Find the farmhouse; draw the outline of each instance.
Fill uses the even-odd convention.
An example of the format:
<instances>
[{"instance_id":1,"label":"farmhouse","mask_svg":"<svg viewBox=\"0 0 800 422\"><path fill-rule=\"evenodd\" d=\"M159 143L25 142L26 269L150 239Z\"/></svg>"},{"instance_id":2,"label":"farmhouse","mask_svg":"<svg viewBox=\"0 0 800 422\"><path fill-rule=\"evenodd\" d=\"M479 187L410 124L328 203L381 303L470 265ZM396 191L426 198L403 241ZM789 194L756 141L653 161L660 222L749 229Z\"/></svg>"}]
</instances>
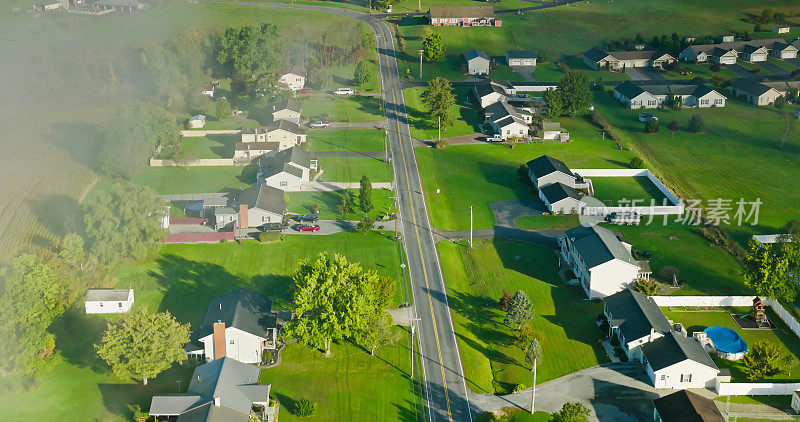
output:
<instances>
[{"instance_id":1,"label":"farmhouse","mask_svg":"<svg viewBox=\"0 0 800 422\"><path fill-rule=\"evenodd\" d=\"M243 228L250 227L257 227L267 223L278 223L283 222L283 218L286 212L286 204L282 190L264 184L260 184L241 191L238 196L238 225Z\"/></svg>"},{"instance_id":2,"label":"farmhouse","mask_svg":"<svg viewBox=\"0 0 800 422\"><path fill-rule=\"evenodd\" d=\"M537 58L536 52L533 50L509 50L506 54L507 64L510 66L536 66Z\"/></svg>"},{"instance_id":3,"label":"farmhouse","mask_svg":"<svg viewBox=\"0 0 800 422\"><path fill-rule=\"evenodd\" d=\"M539 197L544 203L549 212L555 214L572 214L579 213L583 205L580 195L577 190L560 182L556 182L548 185L538 190Z\"/></svg>"},{"instance_id":4,"label":"farmhouse","mask_svg":"<svg viewBox=\"0 0 800 422\"><path fill-rule=\"evenodd\" d=\"M668 54L658 50L611 51L607 52L594 47L583 54L583 60L585 64L595 70L606 69L617 71L624 70L625 68L646 67L653 67L660 68L666 63L671 63L676 60Z\"/></svg>"},{"instance_id":5,"label":"farmhouse","mask_svg":"<svg viewBox=\"0 0 800 422\"><path fill-rule=\"evenodd\" d=\"M654 407L654 422L726 422L724 418L713 400L699 395L687 390L681 390L657 399L653 401Z\"/></svg>"},{"instance_id":6,"label":"farmhouse","mask_svg":"<svg viewBox=\"0 0 800 422\"><path fill-rule=\"evenodd\" d=\"M494 132L500 136L503 140L514 137L523 138L527 138L528 134L528 124L532 120L532 116L520 113L513 107L504 101L500 101L490 105L484 110L485 118L485 122L491 126Z\"/></svg>"},{"instance_id":7,"label":"farmhouse","mask_svg":"<svg viewBox=\"0 0 800 422\"><path fill-rule=\"evenodd\" d=\"M487 78L476 84L472 91L476 97L481 108L485 109L488 106L497 102L505 100L507 95L503 84Z\"/></svg>"},{"instance_id":8,"label":"farmhouse","mask_svg":"<svg viewBox=\"0 0 800 422\"><path fill-rule=\"evenodd\" d=\"M302 143L306 141L307 137L306 130L298 125L296 122L285 120L278 120L268 130L266 137L267 142L277 144L278 146L277 150L283 150Z\"/></svg>"},{"instance_id":9,"label":"farmhouse","mask_svg":"<svg viewBox=\"0 0 800 422\"><path fill-rule=\"evenodd\" d=\"M613 294L626 288L639 278L641 268L631 255L631 245L619 234L598 226L579 226L566 231L565 236L558 239L561 258L570 268L578 281L590 299L600 298Z\"/></svg>"},{"instance_id":10,"label":"farmhouse","mask_svg":"<svg viewBox=\"0 0 800 422\"><path fill-rule=\"evenodd\" d=\"M753 61L766 61L766 54L771 54L778 59L795 58L797 53L796 48L787 50L781 46L786 45L786 40L777 38L772 39L758 39L749 41L729 42L724 42L716 44L690 45L679 54L679 58L685 61L692 62L705 62L709 61L713 63L728 64L735 64L737 59L741 55L744 60ZM781 50L780 55L771 51L777 47Z\"/></svg>"},{"instance_id":11,"label":"farmhouse","mask_svg":"<svg viewBox=\"0 0 800 422\"><path fill-rule=\"evenodd\" d=\"M217 421L246 422L250 421L251 411L260 414L265 422L272 422L275 417L276 408L271 406L269 397L271 385L267 384L259 384L260 368L243 363L230 358L218 359L195 368L186 393L169 395L153 396L148 414L157 420L161 417L172 418L183 421Z\"/></svg>"},{"instance_id":12,"label":"farmhouse","mask_svg":"<svg viewBox=\"0 0 800 422\"><path fill-rule=\"evenodd\" d=\"M131 308L134 302L134 293L133 289L88 289L85 304L85 310L87 314L124 313L128 312Z\"/></svg>"},{"instance_id":13,"label":"farmhouse","mask_svg":"<svg viewBox=\"0 0 800 422\"><path fill-rule=\"evenodd\" d=\"M299 190L303 187L303 183L310 182L310 175L312 170L317 170L317 160L312 158L309 153L297 146L287 149L273 153L264 155L259 158L257 179L259 183L263 183L269 186L284 190Z\"/></svg>"},{"instance_id":14,"label":"farmhouse","mask_svg":"<svg viewBox=\"0 0 800 422\"><path fill-rule=\"evenodd\" d=\"M296 91L304 88L305 82L307 75L307 70L301 66L292 66L282 70L278 82L279 86Z\"/></svg>"},{"instance_id":15,"label":"farmhouse","mask_svg":"<svg viewBox=\"0 0 800 422\"><path fill-rule=\"evenodd\" d=\"M261 364L264 350L272 350L276 348L278 327L276 314L271 312L272 300L268 297L246 288L239 288L212 300L209 305L203 325L193 333L193 342L185 347L190 354L201 360L210 361L227 357L245 363Z\"/></svg>"},{"instance_id":16,"label":"farmhouse","mask_svg":"<svg viewBox=\"0 0 800 422\"><path fill-rule=\"evenodd\" d=\"M429 9L429 15L431 26L501 26L501 20L495 18L494 7L490 6L454 6L450 7L442 6L434 6Z\"/></svg>"},{"instance_id":17,"label":"farmhouse","mask_svg":"<svg viewBox=\"0 0 800 422\"><path fill-rule=\"evenodd\" d=\"M528 161L526 165L528 175L534 187L540 190L549 184L560 183L574 188L576 183L576 177L564 162L547 155L543 155L535 159Z\"/></svg>"},{"instance_id":18,"label":"farmhouse","mask_svg":"<svg viewBox=\"0 0 800 422\"><path fill-rule=\"evenodd\" d=\"M299 102L289 99L286 102L279 106L273 106L273 121L276 122L280 120L286 120L299 125L302 110L302 106Z\"/></svg>"},{"instance_id":19,"label":"farmhouse","mask_svg":"<svg viewBox=\"0 0 800 422\"><path fill-rule=\"evenodd\" d=\"M488 75L490 68L490 60L488 54L476 49L474 49L464 53L464 58L467 65L468 74L472 75L481 76Z\"/></svg>"},{"instance_id":20,"label":"farmhouse","mask_svg":"<svg viewBox=\"0 0 800 422\"><path fill-rule=\"evenodd\" d=\"M639 84L627 81L615 87L614 96L629 109L656 108L672 100L679 100L683 106L688 107L706 108L715 107L724 107L727 98L714 89L706 85L690 84L662 84L658 83L646 84Z\"/></svg>"},{"instance_id":21,"label":"farmhouse","mask_svg":"<svg viewBox=\"0 0 800 422\"><path fill-rule=\"evenodd\" d=\"M734 80L731 84L731 92L735 97L740 98L757 106L771 105L779 97L783 95L780 91L767 85L745 78L741 78Z\"/></svg>"}]
</instances>

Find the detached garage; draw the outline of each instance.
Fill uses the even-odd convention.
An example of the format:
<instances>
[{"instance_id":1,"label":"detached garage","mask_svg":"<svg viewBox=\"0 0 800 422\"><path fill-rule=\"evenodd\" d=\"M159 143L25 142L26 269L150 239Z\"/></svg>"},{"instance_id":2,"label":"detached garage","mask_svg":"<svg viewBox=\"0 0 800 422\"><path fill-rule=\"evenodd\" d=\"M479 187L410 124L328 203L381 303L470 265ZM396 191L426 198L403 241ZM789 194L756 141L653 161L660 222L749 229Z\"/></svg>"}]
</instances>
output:
<instances>
[{"instance_id":1,"label":"detached garage","mask_svg":"<svg viewBox=\"0 0 800 422\"><path fill-rule=\"evenodd\" d=\"M537 58L535 50L511 50L506 53L507 62L509 66L536 66Z\"/></svg>"},{"instance_id":2,"label":"detached garage","mask_svg":"<svg viewBox=\"0 0 800 422\"><path fill-rule=\"evenodd\" d=\"M573 188L558 182L539 189L539 198L542 200L549 211L555 214L569 214L580 213L583 205L580 194Z\"/></svg>"},{"instance_id":3,"label":"detached garage","mask_svg":"<svg viewBox=\"0 0 800 422\"><path fill-rule=\"evenodd\" d=\"M89 289L85 303L86 314L125 313L130 310L134 302L134 293L133 289Z\"/></svg>"}]
</instances>

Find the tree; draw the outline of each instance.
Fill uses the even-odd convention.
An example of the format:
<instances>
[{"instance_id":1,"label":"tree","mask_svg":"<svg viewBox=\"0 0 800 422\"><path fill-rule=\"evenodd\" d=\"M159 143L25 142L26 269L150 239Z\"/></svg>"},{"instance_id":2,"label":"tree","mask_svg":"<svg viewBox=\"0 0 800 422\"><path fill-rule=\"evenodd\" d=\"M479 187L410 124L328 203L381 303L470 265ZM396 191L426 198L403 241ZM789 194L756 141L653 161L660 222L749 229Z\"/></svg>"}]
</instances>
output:
<instances>
[{"instance_id":1,"label":"tree","mask_svg":"<svg viewBox=\"0 0 800 422\"><path fill-rule=\"evenodd\" d=\"M0 336L3 340L3 346L0 350L0 373L7 374L33 375L47 368L51 362L55 346L55 336L48 331L51 325L77 297L78 287L76 278L71 277L70 271L61 267L60 262L51 255L22 254L12 259L8 267L0 269L0 318L3 322L0 326Z\"/></svg>"},{"instance_id":2,"label":"tree","mask_svg":"<svg viewBox=\"0 0 800 422\"><path fill-rule=\"evenodd\" d=\"M189 165L192 161L189 149L183 148L179 145L174 148L171 157L175 165L182 167L188 171Z\"/></svg>"},{"instance_id":3,"label":"tree","mask_svg":"<svg viewBox=\"0 0 800 422\"><path fill-rule=\"evenodd\" d=\"M365 235L372 230L374 226L374 222L368 215L364 215L364 216L358 223L356 229L361 233Z\"/></svg>"},{"instance_id":4,"label":"tree","mask_svg":"<svg viewBox=\"0 0 800 422\"><path fill-rule=\"evenodd\" d=\"M536 375L537 361L541 360L543 355L542 349L537 339L533 339L527 349L525 359L527 364L531 365L531 371L533 375L531 408L530 411L532 415L535 411L534 409L535 401Z\"/></svg>"},{"instance_id":5,"label":"tree","mask_svg":"<svg viewBox=\"0 0 800 422\"><path fill-rule=\"evenodd\" d=\"M688 131L692 133L703 133L705 130L705 122L703 118L699 115L695 114L690 119L688 127Z\"/></svg>"},{"instance_id":6,"label":"tree","mask_svg":"<svg viewBox=\"0 0 800 422\"><path fill-rule=\"evenodd\" d=\"M526 324L518 329L514 333L514 339L513 343L522 350L526 350L530 346L531 342L535 340L539 337L537 333L533 330L534 329Z\"/></svg>"},{"instance_id":7,"label":"tree","mask_svg":"<svg viewBox=\"0 0 800 422\"><path fill-rule=\"evenodd\" d=\"M546 104L545 115L547 118L552 119L562 115L564 112L564 104L559 90L547 90L544 96L544 100Z\"/></svg>"},{"instance_id":8,"label":"tree","mask_svg":"<svg viewBox=\"0 0 800 422\"><path fill-rule=\"evenodd\" d=\"M716 62L711 64L710 69L711 71L716 73L717 72L721 71L722 67L720 63L716 63Z\"/></svg>"},{"instance_id":9,"label":"tree","mask_svg":"<svg viewBox=\"0 0 800 422\"><path fill-rule=\"evenodd\" d=\"M372 67L368 61L361 59L357 64L354 73L354 78L353 80L354 84L360 87L363 93L364 86L372 82L373 76L373 71Z\"/></svg>"},{"instance_id":10,"label":"tree","mask_svg":"<svg viewBox=\"0 0 800 422\"><path fill-rule=\"evenodd\" d=\"M382 299L376 288L379 279L375 271L365 271L358 263L349 263L344 256L336 254L332 256L324 252L319 254L315 260L301 260L298 269L293 278L292 293L292 300L295 306L295 316L287 325L287 333L296 335L301 343L321 349L326 355L330 355L331 342L347 338L359 339L370 331L370 319L383 308Z\"/></svg>"},{"instance_id":11,"label":"tree","mask_svg":"<svg viewBox=\"0 0 800 422\"><path fill-rule=\"evenodd\" d=\"M332 86L333 82L332 77L326 68L319 66L315 66L310 69L308 73L308 85L315 89L322 90L326 90Z\"/></svg>"},{"instance_id":12,"label":"tree","mask_svg":"<svg viewBox=\"0 0 800 422\"><path fill-rule=\"evenodd\" d=\"M178 123L167 112L152 105L136 104L131 104L119 108L101 130L103 141L98 153L98 168L101 173L108 176L130 179L147 164L148 159L153 155L159 145L166 148L176 146L179 141Z\"/></svg>"},{"instance_id":13,"label":"tree","mask_svg":"<svg viewBox=\"0 0 800 422\"><path fill-rule=\"evenodd\" d=\"M231 106L228 100L224 98L215 101L215 117L219 120L225 120L231 117Z\"/></svg>"},{"instance_id":14,"label":"tree","mask_svg":"<svg viewBox=\"0 0 800 422\"><path fill-rule=\"evenodd\" d=\"M340 201L337 205L337 212L342 215L352 212L353 203L354 201L352 192L348 189L341 190Z\"/></svg>"},{"instance_id":15,"label":"tree","mask_svg":"<svg viewBox=\"0 0 800 422\"><path fill-rule=\"evenodd\" d=\"M679 122L673 120L668 123L667 127L670 131L671 133L671 137L674 137L674 134L679 130L681 126Z\"/></svg>"},{"instance_id":16,"label":"tree","mask_svg":"<svg viewBox=\"0 0 800 422\"><path fill-rule=\"evenodd\" d=\"M568 116L574 116L586 113L591 105L592 97L589 82L585 73L569 70L559 82L558 91L563 103L564 114Z\"/></svg>"},{"instance_id":17,"label":"tree","mask_svg":"<svg viewBox=\"0 0 800 422\"><path fill-rule=\"evenodd\" d=\"M423 43L423 59L430 63L439 62L445 59L446 53L446 47L444 39L441 33L433 31L429 28L426 28Z\"/></svg>"},{"instance_id":18,"label":"tree","mask_svg":"<svg viewBox=\"0 0 800 422\"><path fill-rule=\"evenodd\" d=\"M526 322L534 316L534 311L533 306L525 292L518 290L513 296L509 304L508 311L507 309L506 323L512 325L517 325L518 328L528 323Z\"/></svg>"},{"instance_id":19,"label":"tree","mask_svg":"<svg viewBox=\"0 0 800 422\"><path fill-rule=\"evenodd\" d=\"M428 82L427 87L421 95L422 102L425 104L432 122L436 124L440 121L443 129L453 125L455 118L453 114L453 108L456 102L452 86L445 78L437 77Z\"/></svg>"},{"instance_id":20,"label":"tree","mask_svg":"<svg viewBox=\"0 0 800 422\"><path fill-rule=\"evenodd\" d=\"M226 67L233 73L242 73L252 77L266 73L274 73L278 71L281 64L282 53L285 45L282 41L280 36L281 32L276 25L265 23L258 27L251 25L246 25L239 27L229 27L221 34L217 36L215 48L215 57L218 63Z\"/></svg>"},{"instance_id":21,"label":"tree","mask_svg":"<svg viewBox=\"0 0 800 422\"><path fill-rule=\"evenodd\" d=\"M90 196L83 206L85 229L90 248L102 263L109 263L113 258L134 257L142 257L165 233L160 224L160 219L164 212L164 204L154 197L153 193L149 188L121 183L115 183L108 188Z\"/></svg>"},{"instance_id":22,"label":"tree","mask_svg":"<svg viewBox=\"0 0 800 422\"><path fill-rule=\"evenodd\" d=\"M781 147L784 147L786 141L795 128L797 120L791 112L783 112L780 117L780 127Z\"/></svg>"},{"instance_id":23,"label":"tree","mask_svg":"<svg viewBox=\"0 0 800 422\"><path fill-rule=\"evenodd\" d=\"M648 296L652 296L657 295L659 291L657 281L650 279L641 279L634 282L634 287L638 292Z\"/></svg>"},{"instance_id":24,"label":"tree","mask_svg":"<svg viewBox=\"0 0 800 422\"><path fill-rule=\"evenodd\" d=\"M749 351L742 359L743 367L743 371L746 375L749 381L753 381L762 380L768 377L781 373L788 373L791 368L794 364L794 357L783 348L767 341L762 340L755 343Z\"/></svg>"},{"instance_id":25,"label":"tree","mask_svg":"<svg viewBox=\"0 0 800 422\"><path fill-rule=\"evenodd\" d=\"M582 404L577 402L567 402L562 406L561 410L552 414L552 422L588 422L588 416L592 412Z\"/></svg>"},{"instance_id":26,"label":"tree","mask_svg":"<svg viewBox=\"0 0 800 422\"><path fill-rule=\"evenodd\" d=\"M746 285L756 291L757 294L780 300L793 301L797 294L798 287L790 275L789 268L789 260L785 253L780 253L781 249L773 244L761 244L750 238L743 262L743 277Z\"/></svg>"},{"instance_id":27,"label":"tree","mask_svg":"<svg viewBox=\"0 0 800 422\"><path fill-rule=\"evenodd\" d=\"M784 109L787 103L786 97L784 96L778 96L774 101L774 105L777 110L780 111Z\"/></svg>"},{"instance_id":28,"label":"tree","mask_svg":"<svg viewBox=\"0 0 800 422\"><path fill-rule=\"evenodd\" d=\"M502 311L507 311L512 298L513 297L504 290L503 289L503 293L501 297L498 302L497 308Z\"/></svg>"},{"instance_id":29,"label":"tree","mask_svg":"<svg viewBox=\"0 0 800 422\"><path fill-rule=\"evenodd\" d=\"M640 157L636 156L634 156L629 163L631 168L637 169L642 167L643 165L643 161Z\"/></svg>"},{"instance_id":30,"label":"tree","mask_svg":"<svg viewBox=\"0 0 800 422\"><path fill-rule=\"evenodd\" d=\"M731 81L727 78L723 76L718 75L714 75L711 79L713 85L720 87L725 87L729 85Z\"/></svg>"},{"instance_id":31,"label":"tree","mask_svg":"<svg viewBox=\"0 0 800 422\"><path fill-rule=\"evenodd\" d=\"M374 209L374 206L372 194L372 183L367 175L362 175L362 178L360 179L359 200L359 208L365 215Z\"/></svg>"},{"instance_id":32,"label":"tree","mask_svg":"<svg viewBox=\"0 0 800 422\"><path fill-rule=\"evenodd\" d=\"M190 328L189 324L180 324L169 312L157 313L135 312L124 317L119 321L107 323L107 328L100 341L95 347L97 354L111 366L114 373L118 376L141 379L146 386L149 378L154 377L170 367L175 363L183 362L186 358L183 347L189 340Z\"/></svg>"},{"instance_id":33,"label":"tree","mask_svg":"<svg viewBox=\"0 0 800 422\"><path fill-rule=\"evenodd\" d=\"M659 121L654 118L650 118L645 124L645 132L650 133L657 133L659 130Z\"/></svg>"},{"instance_id":34,"label":"tree","mask_svg":"<svg viewBox=\"0 0 800 422\"><path fill-rule=\"evenodd\" d=\"M392 318L387 312L381 310L370 318L368 328L360 338L360 345L369 350L371 355L375 356L375 350L380 347L397 341L398 335L394 330Z\"/></svg>"}]
</instances>

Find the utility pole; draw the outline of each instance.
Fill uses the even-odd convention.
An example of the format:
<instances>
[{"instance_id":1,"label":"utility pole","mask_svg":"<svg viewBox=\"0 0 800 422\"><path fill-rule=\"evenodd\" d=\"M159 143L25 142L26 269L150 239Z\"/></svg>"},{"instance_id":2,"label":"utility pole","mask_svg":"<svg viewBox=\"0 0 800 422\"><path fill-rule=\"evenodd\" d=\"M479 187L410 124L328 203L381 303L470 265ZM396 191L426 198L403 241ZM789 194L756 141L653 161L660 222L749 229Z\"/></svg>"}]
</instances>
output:
<instances>
[{"instance_id":1,"label":"utility pole","mask_svg":"<svg viewBox=\"0 0 800 422\"><path fill-rule=\"evenodd\" d=\"M470 206L470 232L469 245L471 249L473 245L473 208L474 207Z\"/></svg>"},{"instance_id":2,"label":"utility pole","mask_svg":"<svg viewBox=\"0 0 800 422\"><path fill-rule=\"evenodd\" d=\"M420 59L419 74L419 78L422 79L422 66L423 54L424 50L420 49L422 50L419 50Z\"/></svg>"},{"instance_id":3,"label":"utility pole","mask_svg":"<svg viewBox=\"0 0 800 422\"><path fill-rule=\"evenodd\" d=\"M388 132L385 128L384 130L385 136L385 161L388 165L389 162L388 155Z\"/></svg>"},{"instance_id":4,"label":"utility pole","mask_svg":"<svg viewBox=\"0 0 800 422\"><path fill-rule=\"evenodd\" d=\"M411 352L411 371L410 378L413 383L414 377L414 339L415 325L415 321L421 321L419 320L421 319L412 317L410 318L411 328L411 348L410 346Z\"/></svg>"},{"instance_id":5,"label":"utility pole","mask_svg":"<svg viewBox=\"0 0 800 422\"><path fill-rule=\"evenodd\" d=\"M438 116L438 141L441 141L441 116Z\"/></svg>"}]
</instances>

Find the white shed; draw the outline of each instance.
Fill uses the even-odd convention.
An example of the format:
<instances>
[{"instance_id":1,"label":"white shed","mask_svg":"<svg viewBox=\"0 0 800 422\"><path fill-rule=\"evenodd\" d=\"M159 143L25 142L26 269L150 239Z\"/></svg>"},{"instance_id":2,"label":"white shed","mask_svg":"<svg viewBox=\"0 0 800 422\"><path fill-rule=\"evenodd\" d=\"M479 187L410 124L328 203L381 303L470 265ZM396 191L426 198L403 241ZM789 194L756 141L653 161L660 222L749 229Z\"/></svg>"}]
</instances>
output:
<instances>
[{"instance_id":1,"label":"white shed","mask_svg":"<svg viewBox=\"0 0 800 422\"><path fill-rule=\"evenodd\" d=\"M85 302L86 314L122 313L127 313L133 305L134 301L134 293L133 289L89 289L87 293L87 298Z\"/></svg>"}]
</instances>

